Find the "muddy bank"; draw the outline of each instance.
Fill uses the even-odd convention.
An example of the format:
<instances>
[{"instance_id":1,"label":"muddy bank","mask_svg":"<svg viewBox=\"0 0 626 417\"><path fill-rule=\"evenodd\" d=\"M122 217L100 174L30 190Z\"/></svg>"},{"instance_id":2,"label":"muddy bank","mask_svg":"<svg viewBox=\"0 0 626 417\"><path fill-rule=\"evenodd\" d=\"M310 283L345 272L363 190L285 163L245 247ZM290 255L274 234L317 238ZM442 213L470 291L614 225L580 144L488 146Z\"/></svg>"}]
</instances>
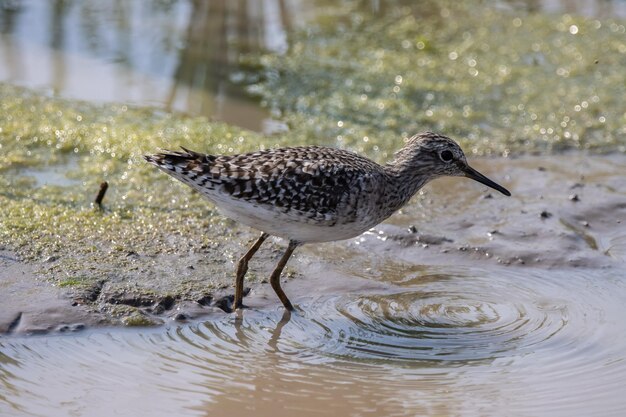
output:
<instances>
[{"instance_id":1,"label":"muddy bank","mask_svg":"<svg viewBox=\"0 0 626 417\"><path fill-rule=\"evenodd\" d=\"M91 311L84 306L73 305L72 294L53 286L36 272L37 265L22 263L10 252L0 251L0 286L2 294L2 299L0 311L0 333L6 334L19 333L41 334L52 331L65 332L78 331L90 326L109 323L105 316L97 312Z\"/></svg>"},{"instance_id":2,"label":"muddy bank","mask_svg":"<svg viewBox=\"0 0 626 417\"><path fill-rule=\"evenodd\" d=\"M457 261L477 261L482 263L545 268L608 268L623 264L626 259L626 159L623 155L596 156L572 153L564 155L513 159L478 160L475 164L493 178L505 174L508 186L513 192L513 197L508 199L467 180L443 179L430 185L419 199L387 224L379 228L379 237L395 257L413 262L445 265ZM374 243L370 238L362 242L365 247Z\"/></svg>"},{"instance_id":3,"label":"muddy bank","mask_svg":"<svg viewBox=\"0 0 626 417\"><path fill-rule=\"evenodd\" d=\"M348 292L356 288L382 285L413 270L416 279L428 279L422 272L430 266L453 267L463 266L584 270L624 268L626 260L626 155L596 156L573 153L566 155L504 159L481 159L473 161L475 166L510 189L514 195L508 199L466 179L440 179L429 185L405 208L384 224L353 240L300 248L286 269L285 289L296 304L313 294ZM78 253L63 253L39 259L20 260L14 248L3 247L0 276L4 295L0 312L0 330L4 333L33 333L80 330L86 326L107 325L156 325L169 322L191 320L210 314L225 314L230 308L235 262L257 233L227 220L221 220L192 231L171 232L166 249L158 253L147 253L128 245L122 250L109 251L100 265ZM281 307L266 280L283 249L285 243L275 238L262 248L251 263L246 283L250 290L244 301L249 307L274 310ZM67 277L62 257L75 257L70 261L78 271ZM197 245L198 240L211 235L213 245ZM203 214L191 211L188 221L194 223ZM212 210L210 203L206 203L206 210ZM115 261L108 265L109 256Z\"/></svg>"}]
</instances>

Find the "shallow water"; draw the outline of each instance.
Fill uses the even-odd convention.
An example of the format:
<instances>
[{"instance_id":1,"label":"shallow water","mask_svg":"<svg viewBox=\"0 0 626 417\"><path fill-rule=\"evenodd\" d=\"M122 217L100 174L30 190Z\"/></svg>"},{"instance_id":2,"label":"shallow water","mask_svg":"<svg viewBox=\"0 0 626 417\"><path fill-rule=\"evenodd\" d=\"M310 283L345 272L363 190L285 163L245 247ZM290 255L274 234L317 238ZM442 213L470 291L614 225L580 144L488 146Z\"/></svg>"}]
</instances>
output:
<instances>
[{"instance_id":1,"label":"shallow water","mask_svg":"<svg viewBox=\"0 0 626 417\"><path fill-rule=\"evenodd\" d=\"M102 330L77 335L3 339L0 344L1 415L77 415L254 415L509 415L556 416L587 415L622 416L625 410L622 381L626 372L626 324L621 318L626 297L626 282L622 273L617 270L552 272L532 269L498 268L490 269L427 267L419 273L397 271L373 291L356 279L350 291L336 295L322 288L299 304L302 309L288 318L279 308L249 309L238 315L219 316L197 324L142 331Z\"/></svg>"},{"instance_id":2,"label":"shallow water","mask_svg":"<svg viewBox=\"0 0 626 417\"><path fill-rule=\"evenodd\" d=\"M183 1L150 1L112 4L89 0L73 2L20 0L3 2L0 6L0 80L14 84L42 89L46 94L95 102L123 102L130 104L155 106L169 111L174 110L194 115L204 115L254 130L269 132L282 129L281 124L270 119L269 112L248 97L233 82L239 70L239 55L263 50L280 52L286 48L286 29L298 22L307 8L300 1L290 2L290 7L284 11L273 1L259 1L250 4L224 1L199 2Z\"/></svg>"}]
</instances>

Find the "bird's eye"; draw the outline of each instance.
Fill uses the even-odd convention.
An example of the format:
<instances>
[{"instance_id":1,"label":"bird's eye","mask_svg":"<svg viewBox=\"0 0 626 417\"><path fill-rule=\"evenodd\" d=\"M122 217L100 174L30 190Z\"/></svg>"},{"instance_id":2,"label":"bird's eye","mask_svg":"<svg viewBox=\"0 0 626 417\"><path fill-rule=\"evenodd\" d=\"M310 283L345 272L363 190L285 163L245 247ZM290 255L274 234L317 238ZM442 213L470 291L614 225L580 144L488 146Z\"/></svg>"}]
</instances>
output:
<instances>
[{"instance_id":1,"label":"bird's eye","mask_svg":"<svg viewBox=\"0 0 626 417\"><path fill-rule=\"evenodd\" d=\"M448 150L445 150L440 153L440 157L442 161L447 162L453 161L452 160L454 156L452 152Z\"/></svg>"}]
</instances>

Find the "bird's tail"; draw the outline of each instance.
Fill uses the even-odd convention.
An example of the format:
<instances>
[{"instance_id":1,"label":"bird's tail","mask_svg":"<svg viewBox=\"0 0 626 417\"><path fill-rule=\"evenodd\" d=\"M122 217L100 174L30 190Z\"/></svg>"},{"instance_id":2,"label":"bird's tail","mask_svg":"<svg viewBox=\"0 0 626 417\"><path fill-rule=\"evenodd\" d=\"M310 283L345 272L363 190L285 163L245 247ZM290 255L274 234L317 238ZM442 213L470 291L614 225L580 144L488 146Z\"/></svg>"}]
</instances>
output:
<instances>
[{"instance_id":1,"label":"bird's tail","mask_svg":"<svg viewBox=\"0 0 626 417\"><path fill-rule=\"evenodd\" d=\"M161 153L150 155L145 155L144 159L170 175L184 182L189 183L196 180L197 176L203 173L206 169L210 168L211 164L215 157L211 155L207 155L182 148L184 151L169 151L165 150Z\"/></svg>"},{"instance_id":2,"label":"bird's tail","mask_svg":"<svg viewBox=\"0 0 626 417\"><path fill-rule=\"evenodd\" d=\"M144 159L148 162L160 168L171 169L171 167L185 165L192 161L205 159L206 155L186 149L182 147L183 151L173 151L165 150L161 153L150 155L144 155Z\"/></svg>"}]
</instances>

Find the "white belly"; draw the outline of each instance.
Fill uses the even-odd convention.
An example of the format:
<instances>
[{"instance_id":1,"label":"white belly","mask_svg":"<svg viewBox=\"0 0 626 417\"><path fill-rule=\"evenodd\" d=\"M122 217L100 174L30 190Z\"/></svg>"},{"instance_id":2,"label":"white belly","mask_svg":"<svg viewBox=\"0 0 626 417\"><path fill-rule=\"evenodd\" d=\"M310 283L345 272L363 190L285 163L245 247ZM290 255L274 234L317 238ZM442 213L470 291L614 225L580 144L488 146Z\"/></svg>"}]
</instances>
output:
<instances>
[{"instance_id":1,"label":"white belly","mask_svg":"<svg viewBox=\"0 0 626 417\"><path fill-rule=\"evenodd\" d=\"M348 239L359 235L373 227L375 224L356 222L344 224L337 223L331 226L314 222L293 212L284 212L277 208L265 205L253 205L247 202L220 195L211 195L210 200L214 202L223 215L251 227L275 236L304 243L313 242L325 242Z\"/></svg>"}]
</instances>

